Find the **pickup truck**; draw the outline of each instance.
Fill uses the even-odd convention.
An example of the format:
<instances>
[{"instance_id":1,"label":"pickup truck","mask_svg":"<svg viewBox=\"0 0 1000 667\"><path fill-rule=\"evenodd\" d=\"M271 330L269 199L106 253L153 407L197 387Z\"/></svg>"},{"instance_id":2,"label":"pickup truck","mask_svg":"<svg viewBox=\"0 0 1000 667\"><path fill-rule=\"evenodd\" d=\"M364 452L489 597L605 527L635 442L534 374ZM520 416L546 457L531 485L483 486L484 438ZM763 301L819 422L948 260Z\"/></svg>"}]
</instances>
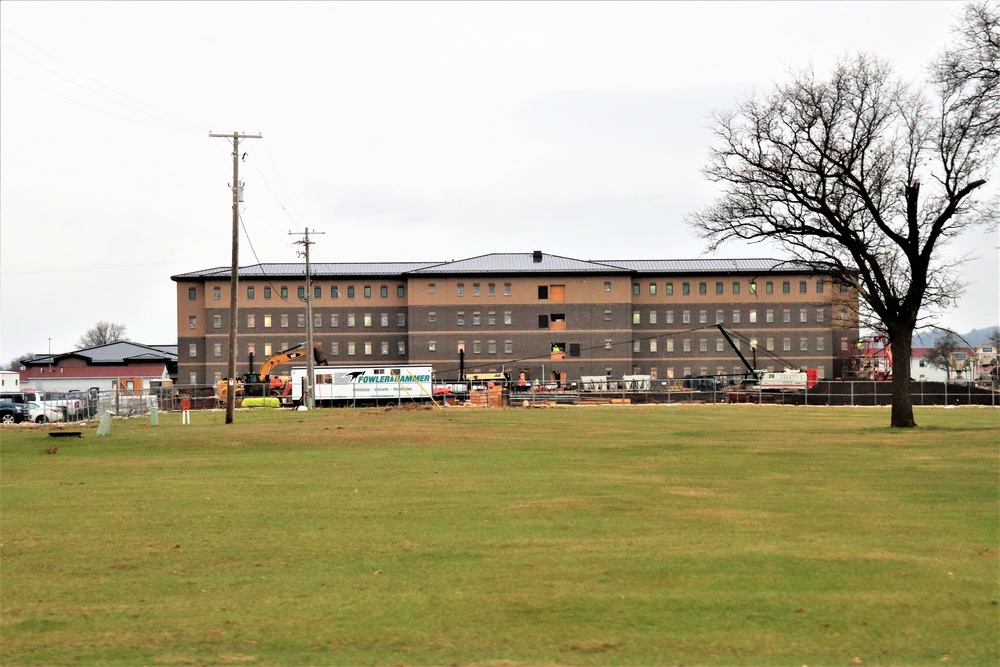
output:
<instances>
[{"instance_id":1,"label":"pickup truck","mask_svg":"<svg viewBox=\"0 0 1000 667\"><path fill-rule=\"evenodd\" d=\"M30 415L27 404L16 403L8 401L0 401L0 423L7 424L12 424L19 423L30 420Z\"/></svg>"}]
</instances>

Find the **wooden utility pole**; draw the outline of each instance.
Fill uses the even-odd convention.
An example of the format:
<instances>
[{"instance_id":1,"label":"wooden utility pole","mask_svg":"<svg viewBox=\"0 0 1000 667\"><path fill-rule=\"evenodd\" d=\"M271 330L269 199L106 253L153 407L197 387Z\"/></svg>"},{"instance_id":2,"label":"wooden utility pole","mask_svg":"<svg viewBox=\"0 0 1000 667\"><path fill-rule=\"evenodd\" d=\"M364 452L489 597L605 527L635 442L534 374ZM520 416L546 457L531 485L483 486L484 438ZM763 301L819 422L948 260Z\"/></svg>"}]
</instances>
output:
<instances>
[{"instance_id":1,"label":"wooden utility pole","mask_svg":"<svg viewBox=\"0 0 1000 667\"><path fill-rule=\"evenodd\" d=\"M289 235L302 235L304 239L294 242L304 246L306 282L305 295L307 310L306 318L307 322L307 380L302 403L309 409L313 409L315 405L314 387L315 383L314 372L314 356L313 315L312 310L313 290L311 281L310 254L309 248L314 242L309 239L310 231L306 227L303 234L289 232ZM324 234L314 230L313 234Z\"/></svg>"},{"instance_id":2,"label":"wooden utility pole","mask_svg":"<svg viewBox=\"0 0 1000 667\"><path fill-rule=\"evenodd\" d=\"M233 145L232 215L232 247L231 292L229 321L229 349L227 377L227 400L226 423L231 424L234 418L236 383L236 374L238 309L237 304L239 255L238 251L239 225L239 205L242 193L242 187L239 181L239 139L256 138L262 138L261 134L251 135L234 132L230 134L220 134L210 133L209 138L231 138Z\"/></svg>"}]
</instances>

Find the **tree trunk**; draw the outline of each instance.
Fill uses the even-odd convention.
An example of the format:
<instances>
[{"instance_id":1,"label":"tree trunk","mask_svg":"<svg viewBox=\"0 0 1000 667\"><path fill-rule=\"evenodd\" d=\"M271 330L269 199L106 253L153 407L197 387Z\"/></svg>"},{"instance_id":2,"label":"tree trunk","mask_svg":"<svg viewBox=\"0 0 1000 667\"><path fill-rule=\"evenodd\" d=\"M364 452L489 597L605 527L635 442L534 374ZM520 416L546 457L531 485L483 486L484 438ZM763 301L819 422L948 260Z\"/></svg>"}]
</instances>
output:
<instances>
[{"instance_id":1,"label":"tree trunk","mask_svg":"<svg viewBox=\"0 0 1000 667\"><path fill-rule=\"evenodd\" d=\"M913 325L908 327L904 325L899 327L887 327L891 342L892 362L891 395L891 427L898 428L909 428L917 426L913 414L910 373L911 369Z\"/></svg>"}]
</instances>

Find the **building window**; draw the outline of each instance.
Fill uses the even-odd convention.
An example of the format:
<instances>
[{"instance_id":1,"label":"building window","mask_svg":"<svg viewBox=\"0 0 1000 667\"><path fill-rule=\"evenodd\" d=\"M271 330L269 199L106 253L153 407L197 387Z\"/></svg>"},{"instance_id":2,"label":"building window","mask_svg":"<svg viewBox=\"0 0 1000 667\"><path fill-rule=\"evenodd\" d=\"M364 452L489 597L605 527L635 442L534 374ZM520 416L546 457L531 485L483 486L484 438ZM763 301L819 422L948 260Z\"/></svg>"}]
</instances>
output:
<instances>
[{"instance_id":1,"label":"building window","mask_svg":"<svg viewBox=\"0 0 1000 667\"><path fill-rule=\"evenodd\" d=\"M808 292L807 291L807 281L800 281L799 286L799 292L803 294Z\"/></svg>"},{"instance_id":2,"label":"building window","mask_svg":"<svg viewBox=\"0 0 1000 667\"><path fill-rule=\"evenodd\" d=\"M705 310L700 310L699 313L699 323L702 324L707 324L707 311Z\"/></svg>"},{"instance_id":3,"label":"building window","mask_svg":"<svg viewBox=\"0 0 1000 667\"><path fill-rule=\"evenodd\" d=\"M246 323L247 328L255 328L255 314L250 313L247 314Z\"/></svg>"},{"instance_id":4,"label":"building window","mask_svg":"<svg viewBox=\"0 0 1000 667\"><path fill-rule=\"evenodd\" d=\"M665 322L668 324L673 324L674 322L674 311L670 310L667 310L665 314Z\"/></svg>"},{"instance_id":5,"label":"building window","mask_svg":"<svg viewBox=\"0 0 1000 667\"><path fill-rule=\"evenodd\" d=\"M658 347L657 340L653 339L649 341L649 349L650 353L655 353L658 351Z\"/></svg>"},{"instance_id":6,"label":"building window","mask_svg":"<svg viewBox=\"0 0 1000 667\"><path fill-rule=\"evenodd\" d=\"M808 345L807 338L802 337L800 340L800 348L799 346L800 351L807 351L808 349Z\"/></svg>"},{"instance_id":7,"label":"building window","mask_svg":"<svg viewBox=\"0 0 1000 667\"><path fill-rule=\"evenodd\" d=\"M399 355L404 355L406 352L406 346L405 341L400 340L397 344L397 351Z\"/></svg>"},{"instance_id":8,"label":"building window","mask_svg":"<svg viewBox=\"0 0 1000 667\"><path fill-rule=\"evenodd\" d=\"M612 311L610 310L605 310L604 313L604 320L607 321L611 321L612 319Z\"/></svg>"},{"instance_id":9,"label":"building window","mask_svg":"<svg viewBox=\"0 0 1000 667\"><path fill-rule=\"evenodd\" d=\"M222 328L222 319L221 315L213 315L213 328L218 329Z\"/></svg>"},{"instance_id":10,"label":"building window","mask_svg":"<svg viewBox=\"0 0 1000 667\"><path fill-rule=\"evenodd\" d=\"M432 352L437 350L436 349L436 341L432 341L434 340L428 342L428 350Z\"/></svg>"},{"instance_id":11,"label":"building window","mask_svg":"<svg viewBox=\"0 0 1000 667\"><path fill-rule=\"evenodd\" d=\"M607 292L611 292L612 287L612 283L609 281L605 281L604 284L604 291Z\"/></svg>"},{"instance_id":12,"label":"building window","mask_svg":"<svg viewBox=\"0 0 1000 667\"><path fill-rule=\"evenodd\" d=\"M406 327L406 313L400 311L397 315L397 325L400 327Z\"/></svg>"},{"instance_id":13,"label":"building window","mask_svg":"<svg viewBox=\"0 0 1000 667\"><path fill-rule=\"evenodd\" d=\"M457 283L457 296L462 298L465 294L465 287L464 283Z\"/></svg>"},{"instance_id":14,"label":"building window","mask_svg":"<svg viewBox=\"0 0 1000 667\"><path fill-rule=\"evenodd\" d=\"M404 285L398 285L397 288L397 297L400 298L404 298L406 293Z\"/></svg>"},{"instance_id":15,"label":"building window","mask_svg":"<svg viewBox=\"0 0 1000 667\"><path fill-rule=\"evenodd\" d=\"M338 327L339 325L339 315L336 313L332 313L330 316L330 326L333 327Z\"/></svg>"},{"instance_id":16,"label":"building window","mask_svg":"<svg viewBox=\"0 0 1000 667\"><path fill-rule=\"evenodd\" d=\"M352 341L347 343L347 353L350 357L356 354L356 343Z\"/></svg>"},{"instance_id":17,"label":"building window","mask_svg":"<svg viewBox=\"0 0 1000 667\"><path fill-rule=\"evenodd\" d=\"M790 282L788 281L783 281L782 286L782 293L787 294L791 293L790 292Z\"/></svg>"},{"instance_id":18,"label":"building window","mask_svg":"<svg viewBox=\"0 0 1000 667\"><path fill-rule=\"evenodd\" d=\"M735 295L740 294L740 289L741 289L739 281L734 281L732 284L732 293Z\"/></svg>"},{"instance_id":19,"label":"building window","mask_svg":"<svg viewBox=\"0 0 1000 667\"><path fill-rule=\"evenodd\" d=\"M845 321L847 317L847 315L846 310L842 309L839 312L839 318L841 321Z\"/></svg>"},{"instance_id":20,"label":"building window","mask_svg":"<svg viewBox=\"0 0 1000 667\"><path fill-rule=\"evenodd\" d=\"M288 314L281 314L280 319L280 326L283 328L287 328L289 325L289 318Z\"/></svg>"},{"instance_id":21,"label":"building window","mask_svg":"<svg viewBox=\"0 0 1000 667\"><path fill-rule=\"evenodd\" d=\"M768 323L773 323L774 321L774 311L770 309L767 309L765 317L765 321Z\"/></svg>"},{"instance_id":22,"label":"building window","mask_svg":"<svg viewBox=\"0 0 1000 667\"><path fill-rule=\"evenodd\" d=\"M365 313L363 316L363 327L371 327L373 322L371 313Z\"/></svg>"},{"instance_id":23,"label":"building window","mask_svg":"<svg viewBox=\"0 0 1000 667\"><path fill-rule=\"evenodd\" d=\"M657 324L657 311L653 310L649 312L649 324Z\"/></svg>"},{"instance_id":24,"label":"building window","mask_svg":"<svg viewBox=\"0 0 1000 667\"><path fill-rule=\"evenodd\" d=\"M719 352L723 352L724 350L724 344L723 340L717 338L716 343L716 351Z\"/></svg>"},{"instance_id":25,"label":"building window","mask_svg":"<svg viewBox=\"0 0 1000 667\"><path fill-rule=\"evenodd\" d=\"M774 351L774 338L766 338L765 345L765 349L768 351Z\"/></svg>"},{"instance_id":26,"label":"building window","mask_svg":"<svg viewBox=\"0 0 1000 667\"><path fill-rule=\"evenodd\" d=\"M383 327L387 327L389 323L389 320L388 313L382 313L380 316L380 325Z\"/></svg>"},{"instance_id":27,"label":"building window","mask_svg":"<svg viewBox=\"0 0 1000 667\"><path fill-rule=\"evenodd\" d=\"M271 356L272 352L272 345L269 343L265 343L264 346L263 354L266 356Z\"/></svg>"},{"instance_id":28,"label":"building window","mask_svg":"<svg viewBox=\"0 0 1000 667\"><path fill-rule=\"evenodd\" d=\"M732 311L732 322L733 324L737 324L741 322L741 313L739 310L736 310Z\"/></svg>"},{"instance_id":29,"label":"building window","mask_svg":"<svg viewBox=\"0 0 1000 667\"><path fill-rule=\"evenodd\" d=\"M473 283L472 286L472 296L480 296L480 283Z\"/></svg>"},{"instance_id":30,"label":"building window","mask_svg":"<svg viewBox=\"0 0 1000 667\"><path fill-rule=\"evenodd\" d=\"M355 314L351 313L350 312L347 316L347 326L350 327L355 327L356 323L356 319Z\"/></svg>"},{"instance_id":31,"label":"building window","mask_svg":"<svg viewBox=\"0 0 1000 667\"><path fill-rule=\"evenodd\" d=\"M691 350L691 346L690 339L684 339L682 345L682 351L685 352L690 352Z\"/></svg>"},{"instance_id":32,"label":"building window","mask_svg":"<svg viewBox=\"0 0 1000 667\"><path fill-rule=\"evenodd\" d=\"M791 318L790 311L789 309L784 309L782 315L782 319L783 323L789 323L791 322Z\"/></svg>"},{"instance_id":33,"label":"building window","mask_svg":"<svg viewBox=\"0 0 1000 667\"><path fill-rule=\"evenodd\" d=\"M387 341L383 341L380 345L380 350L382 355L388 355L389 353L389 344Z\"/></svg>"},{"instance_id":34,"label":"building window","mask_svg":"<svg viewBox=\"0 0 1000 667\"><path fill-rule=\"evenodd\" d=\"M195 287L190 287L188 290L188 296L189 300L196 300L197 296L197 291Z\"/></svg>"},{"instance_id":35,"label":"building window","mask_svg":"<svg viewBox=\"0 0 1000 667\"><path fill-rule=\"evenodd\" d=\"M817 351L821 351L825 350L825 339L821 337L817 337L816 342L816 349Z\"/></svg>"},{"instance_id":36,"label":"building window","mask_svg":"<svg viewBox=\"0 0 1000 667\"><path fill-rule=\"evenodd\" d=\"M632 292L633 296L637 296L640 295L640 284L636 282L632 284Z\"/></svg>"},{"instance_id":37,"label":"building window","mask_svg":"<svg viewBox=\"0 0 1000 667\"><path fill-rule=\"evenodd\" d=\"M263 317L263 324L264 328L271 328L272 326L272 315L266 313Z\"/></svg>"},{"instance_id":38,"label":"building window","mask_svg":"<svg viewBox=\"0 0 1000 667\"><path fill-rule=\"evenodd\" d=\"M353 285L349 285L347 289L347 297L351 299L355 298L355 288Z\"/></svg>"},{"instance_id":39,"label":"building window","mask_svg":"<svg viewBox=\"0 0 1000 667\"><path fill-rule=\"evenodd\" d=\"M474 312L473 315L473 322L472 320L473 325L477 326L481 325L481 316L480 312Z\"/></svg>"},{"instance_id":40,"label":"building window","mask_svg":"<svg viewBox=\"0 0 1000 667\"><path fill-rule=\"evenodd\" d=\"M707 340L705 339L699 339L699 351L702 352L707 352L708 347L707 346Z\"/></svg>"},{"instance_id":41,"label":"building window","mask_svg":"<svg viewBox=\"0 0 1000 667\"><path fill-rule=\"evenodd\" d=\"M317 299L322 298L322 287L320 286L314 286L313 296Z\"/></svg>"},{"instance_id":42,"label":"building window","mask_svg":"<svg viewBox=\"0 0 1000 667\"><path fill-rule=\"evenodd\" d=\"M272 297L272 291L271 287L265 287L264 290L264 298L267 299L271 299Z\"/></svg>"},{"instance_id":43,"label":"building window","mask_svg":"<svg viewBox=\"0 0 1000 667\"><path fill-rule=\"evenodd\" d=\"M549 325L548 315L542 314L538 316L538 329L547 329Z\"/></svg>"},{"instance_id":44,"label":"building window","mask_svg":"<svg viewBox=\"0 0 1000 667\"><path fill-rule=\"evenodd\" d=\"M340 355L339 354L339 342L331 342L331 355L336 356Z\"/></svg>"},{"instance_id":45,"label":"building window","mask_svg":"<svg viewBox=\"0 0 1000 667\"><path fill-rule=\"evenodd\" d=\"M221 287L217 286L213 286L213 297L216 301L221 299Z\"/></svg>"},{"instance_id":46,"label":"building window","mask_svg":"<svg viewBox=\"0 0 1000 667\"><path fill-rule=\"evenodd\" d=\"M815 284L816 292L817 294L821 294L824 293L824 281L821 279L816 281L816 286Z\"/></svg>"},{"instance_id":47,"label":"building window","mask_svg":"<svg viewBox=\"0 0 1000 667\"><path fill-rule=\"evenodd\" d=\"M363 288L363 294L364 298L371 298L372 294L372 289L370 285L365 285Z\"/></svg>"},{"instance_id":48,"label":"building window","mask_svg":"<svg viewBox=\"0 0 1000 667\"><path fill-rule=\"evenodd\" d=\"M297 289L297 298L301 300L304 300L306 296L306 290L304 286L299 286Z\"/></svg>"},{"instance_id":49,"label":"building window","mask_svg":"<svg viewBox=\"0 0 1000 667\"><path fill-rule=\"evenodd\" d=\"M673 295L674 291L674 287L672 282L667 282L665 285L665 291L666 295L671 296Z\"/></svg>"},{"instance_id":50,"label":"building window","mask_svg":"<svg viewBox=\"0 0 1000 667\"><path fill-rule=\"evenodd\" d=\"M707 283L705 282L699 282L699 295L703 295L707 294Z\"/></svg>"},{"instance_id":51,"label":"building window","mask_svg":"<svg viewBox=\"0 0 1000 667\"><path fill-rule=\"evenodd\" d=\"M190 359L191 358L193 358L197 357L197 344L193 343L192 343L190 344L189 345L189 351L188 349Z\"/></svg>"},{"instance_id":52,"label":"building window","mask_svg":"<svg viewBox=\"0 0 1000 667\"><path fill-rule=\"evenodd\" d=\"M428 286L428 293L431 294L435 294L436 292L436 284L434 283L429 283Z\"/></svg>"},{"instance_id":53,"label":"building window","mask_svg":"<svg viewBox=\"0 0 1000 667\"><path fill-rule=\"evenodd\" d=\"M841 341L840 350L846 352L848 349L848 340L846 337L842 337Z\"/></svg>"},{"instance_id":54,"label":"building window","mask_svg":"<svg viewBox=\"0 0 1000 667\"><path fill-rule=\"evenodd\" d=\"M716 282L715 289L717 295L722 295L724 292L724 284L721 282Z\"/></svg>"},{"instance_id":55,"label":"building window","mask_svg":"<svg viewBox=\"0 0 1000 667\"><path fill-rule=\"evenodd\" d=\"M283 299L287 299L289 294L288 287L283 285L280 289L280 297Z\"/></svg>"},{"instance_id":56,"label":"building window","mask_svg":"<svg viewBox=\"0 0 1000 667\"><path fill-rule=\"evenodd\" d=\"M306 323L306 317L305 313L297 313L297 328L304 328Z\"/></svg>"},{"instance_id":57,"label":"building window","mask_svg":"<svg viewBox=\"0 0 1000 667\"><path fill-rule=\"evenodd\" d=\"M669 352L673 352L674 350L674 341L672 338L668 338L667 340L666 338L666 351Z\"/></svg>"},{"instance_id":58,"label":"building window","mask_svg":"<svg viewBox=\"0 0 1000 667\"><path fill-rule=\"evenodd\" d=\"M800 309L800 317L799 319L800 323L804 323L808 322L808 316L807 309Z\"/></svg>"},{"instance_id":59,"label":"building window","mask_svg":"<svg viewBox=\"0 0 1000 667\"><path fill-rule=\"evenodd\" d=\"M252 286L248 286L247 289L247 299L252 301L255 297L255 288Z\"/></svg>"},{"instance_id":60,"label":"building window","mask_svg":"<svg viewBox=\"0 0 1000 667\"><path fill-rule=\"evenodd\" d=\"M504 325L512 325L512 312L510 311L505 311L504 314Z\"/></svg>"},{"instance_id":61,"label":"building window","mask_svg":"<svg viewBox=\"0 0 1000 667\"><path fill-rule=\"evenodd\" d=\"M488 325L496 325L496 313L494 312L489 312L488 315Z\"/></svg>"},{"instance_id":62,"label":"building window","mask_svg":"<svg viewBox=\"0 0 1000 667\"><path fill-rule=\"evenodd\" d=\"M641 324L641 316L639 312L638 311L634 311L632 315L632 324L637 325Z\"/></svg>"},{"instance_id":63,"label":"building window","mask_svg":"<svg viewBox=\"0 0 1000 667\"><path fill-rule=\"evenodd\" d=\"M691 323L691 318L690 311L686 310L682 312L682 323L687 324Z\"/></svg>"},{"instance_id":64,"label":"building window","mask_svg":"<svg viewBox=\"0 0 1000 667\"><path fill-rule=\"evenodd\" d=\"M222 347L221 343L215 343L213 346L213 357L222 357Z\"/></svg>"},{"instance_id":65,"label":"building window","mask_svg":"<svg viewBox=\"0 0 1000 667\"><path fill-rule=\"evenodd\" d=\"M650 296L655 295L656 295L657 289L657 285L655 282L651 282L648 286Z\"/></svg>"},{"instance_id":66,"label":"building window","mask_svg":"<svg viewBox=\"0 0 1000 667\"><path fill-rule=\"evenodd\" d=\"M765 292L768 294L773 294L774 290L774 285L772 281L766 281L765 286Z\"/></svg>"},{"instance_id":67,"label":"building window","mask_svg":"<svg viewBox=\"0 0 1000 667\"><path fill-rule=\"evenodd\" d=\"M507 296L511 296L512 294L512 283L507 282L505 283L504 284L504 295Z\"/></svg>"},{"instance_id":68,"label":"building window","mask_svg":"<svg viewBox=\"0 0 1000 667\"><path fill-rule=\"evenodd\" d=\"M548 286L538 286L537 290L538 294L538 300L548 300Z\"/></svg>"},{"instance_id":69,"label":"building window","mask_svg":"<svg viewBox=\"0 0 1000 667\"><path fill-rule=\"evenodd\" d=\"M213 378L213 384L218 384L221 380L221 372L215 372Z\"/></svg>"},{"instance_id":70,"label":"building window","mask_svg":"<svg viewBox=\"0 0 1000 667\"><path fill-rule=\"evenodd\" d=\"M478 339L473 342L473 353L475 354L479 354L482 352L482 348L481 343Z\"/></svg>"},{"instance_id":71,"label":"building window","mask_svg":"<svg viewBox=\"0 0 1000 667\"><path fill-rule=\"evenodd\" d=\"M823 322L824 320L824 310L820 308L816 310L815 315L815 321L819 323Z\"/></svg>"},{"instance_id":72,"label":"building window","mask_svg":"<svg viewBox=\"0 0 1000 667\"><path fill-rule=\"evenodd\" d=\"M510 340L506 340L504 344L504 350L505 354L512 354L513 352L513 348L512 341Z\"/></svg>"},{"instance_id":73,"label":"building window","mask_svg":"<svg viewBox=\"0 0 1000 667\"><path fill-rule=\"evenodd\" d=\"M383 285L381 286L380 287L380 294L381 298L388 298L388 287L387 285Z\"/></svg>"},{"instance_id":74,"label":"building window","mask_svg":"<svg viewBox=\"0 0 1000 667\"><path fill-rule=\"evenodd\" d=\"M784 338L783 341L783 351L790 351L791 349L791 339L789 338Z\"/></svg>"},{"instance_id":75,"label":"building window","mask_svg":"<svg viewBox=\"0 0 1000 667\"><path fill-rule=\"evenodd\" d=\"M684 282L683 284L682 282L682 295L690 295L690 285L688 282Z\"/></svg>"},{"instance_id":76,"label":"building window","mask_svg":"<svg viewBox=\"0 0 1000 667\"><path fill-rule=\"evenodd\" d=\"M189 324L189 328L193 329L197 328L197 319L195 315L191 315L188 319Z\"/></svg>"},{"instance_id":77,"label":"building window","mask_svg":"<svg viewBox=\"0 0 1000 667\"><path fill-rule=\"evenodd\" d=\"M337 285L332 285L330 289L330 294L331 298L339 298L339 289Z\"/></svg>"},{"instance_id":78,"label":"building window","mask_svg":"<svg viewBox=\"0 0 1000 667\"><path fill-rule=\"evenodd\" d=\"M718 324L723 324L724 322L724 312L720 310L716 310L716 316L715 323Z\"/></svg>"},{"instance_id":79,"label":"building window","mask_svg":"<svg viewBox=\"0 0 1000 667\"><path fill-rule=\"evenodd\" d=\"M431 311L429 312L428 313L428 323L432 323L436 322L436 312L432 311Z\"/></svg>"},{"instance_id":80,"label":"building window","mask_svg":"<svg viewBox=\"0 0 1000 667\"><path fill-rule=\"evenodd\" d=\"M492 297L496 295L496 287L495 283L488 283L488 296Z\"/></svg>"},{"instance_id":81,"label":"building window","mask_svg":"<svg viewBox=\"0 0 1000 667\"><path fill-rule=\"evenodd\" d=\"M317 313L318 314L314 314L314 318L313 323L314 328L321 328L323 319L322 315Z\"/></svg>"},{"instance_id":82,"label":"building window","mask_svg":"<svg viewBox=\"0 0 1000 667\"><path fill-rule=\"evenodd\" d=\"M457 325L460 326L464 326L465 324L465 316L464 312L461 312L457 313Z\"/></svg>"}]
</instances>

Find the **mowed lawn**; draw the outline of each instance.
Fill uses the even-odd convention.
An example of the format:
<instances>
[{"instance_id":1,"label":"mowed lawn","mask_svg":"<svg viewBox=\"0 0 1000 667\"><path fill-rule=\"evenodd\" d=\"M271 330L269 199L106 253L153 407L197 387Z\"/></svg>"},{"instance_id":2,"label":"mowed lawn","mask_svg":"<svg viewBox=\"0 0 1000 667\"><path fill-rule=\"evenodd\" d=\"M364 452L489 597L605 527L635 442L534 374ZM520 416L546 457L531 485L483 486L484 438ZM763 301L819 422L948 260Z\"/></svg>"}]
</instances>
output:
<instances>
[{"instance_id":1,"label":"mowed lawn","mask_svg":"<svg viewBox=\"0 0 1000 667\"><path fill-rule=\"evenodd\" d=\"M224 413L194 413L192 426L181 426L179 415L116 422L110 436L98 439L93 422L79 439L50 439L44 430L9 428L0 431L0 659L2 665L563 665L996 665L1000 660L1000 409L918 409L919 429L890 430L888 410L754 406L611 406L496 410L460 408L238 412L235 425L224 425Z\"/></svg>"}]
</instances>

